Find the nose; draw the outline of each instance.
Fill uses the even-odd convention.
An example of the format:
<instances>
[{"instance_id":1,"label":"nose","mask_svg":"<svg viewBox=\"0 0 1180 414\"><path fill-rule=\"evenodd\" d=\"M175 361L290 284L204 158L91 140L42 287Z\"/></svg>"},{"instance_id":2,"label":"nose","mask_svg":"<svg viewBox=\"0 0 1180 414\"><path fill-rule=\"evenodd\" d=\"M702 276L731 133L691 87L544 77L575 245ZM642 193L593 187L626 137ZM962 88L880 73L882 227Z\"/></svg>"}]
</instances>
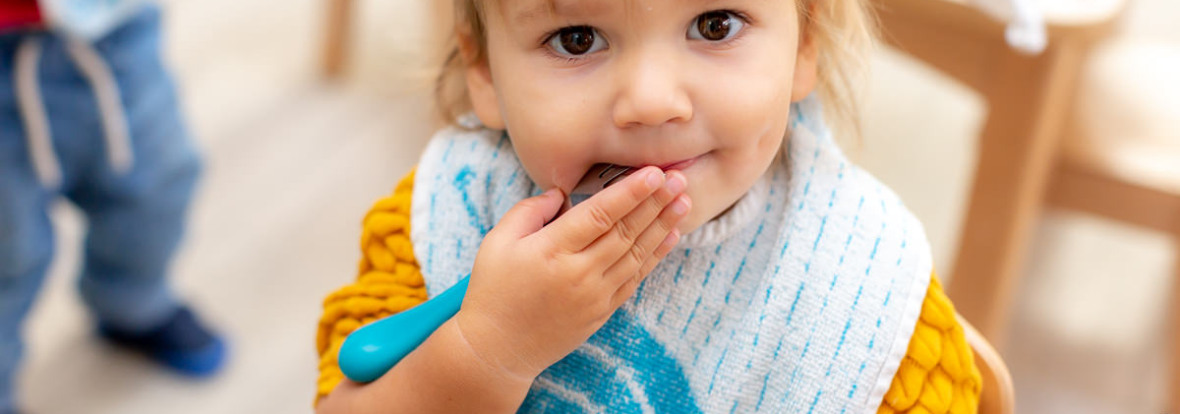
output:
<instances>
[{"instance_id":1,"label":"nose","mask_svg":"<svg viewBox=\"0 0 1180 414\"><path fill-rule=\"evenodd\" d=\"M655 53L643 53L644 56L635 56L621 63L617 97L613 111L614 124L620 128L629 128L641 126L659 126L667 123L686 122L693 118L693 107L692 102L683 82L683 76L674 59L665 54Z\"/></svg>"}]
</instances>

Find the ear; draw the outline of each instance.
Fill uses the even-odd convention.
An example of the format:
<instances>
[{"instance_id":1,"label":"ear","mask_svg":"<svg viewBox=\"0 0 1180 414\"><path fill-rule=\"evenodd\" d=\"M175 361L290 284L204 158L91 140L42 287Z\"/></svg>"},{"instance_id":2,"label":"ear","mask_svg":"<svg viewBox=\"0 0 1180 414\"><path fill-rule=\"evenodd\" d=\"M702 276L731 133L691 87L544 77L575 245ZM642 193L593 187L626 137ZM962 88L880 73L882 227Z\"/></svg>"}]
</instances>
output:
<instances>
[{"instance_id":1,"label":"ear","mask_svg":"<svg viewBox=\"0 0 1180 414\"><path fill-rule=\"evenodd\" d=\"M791 99L792 102L799 102L812 93L816 87L818 82L817 67L818 63L818 48L815 42L811 23L804 21L800 28L798 48L797 48ZM811 16L815 16L817 2L812 4Z\"/></svg>"},{"instance_id":2,"label":"ear","mask_svg":"<svg viewBox=\"0 0 1180 414\"><path fill-rule=\"evenodd\" d=\"M466 66L465 75L468 95L474 112L484 126L493 129L505 129L505 124L501 115L498 97L492 79L487 53L479 53L479 47L469 33L457 33L460 52Z\"/></svg>"}]
</instances>

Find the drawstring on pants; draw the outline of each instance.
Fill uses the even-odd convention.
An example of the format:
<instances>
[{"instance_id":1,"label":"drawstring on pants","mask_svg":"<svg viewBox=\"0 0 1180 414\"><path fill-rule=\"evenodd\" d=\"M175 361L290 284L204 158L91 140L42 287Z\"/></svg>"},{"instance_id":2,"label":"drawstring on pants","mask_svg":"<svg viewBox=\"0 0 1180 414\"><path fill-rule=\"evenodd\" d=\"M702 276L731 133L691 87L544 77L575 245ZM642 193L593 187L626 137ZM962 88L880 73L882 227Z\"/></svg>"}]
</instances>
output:
<instances>
[{"instance_id":1,"label":"drawstring on pants","mask_svg":"<svg viewBox=\"0 0 1180 414\"><path fill-rule=\"evenodd\" d=\"M56 189L61 185L62 175L61 166L52 144L52 133L39 86L38 69L42 49L40 40L32 35L24 39L18 48L14 73L18 106L25 127L30 157L39 181L45 188ZM72 39L67 41L67 51L93 90L102 123L109 166L118 174L129 172L135 162L130 140L128 123L117 84L108 66L94 48L84 42Z\"/></svg>"}]
</instances>

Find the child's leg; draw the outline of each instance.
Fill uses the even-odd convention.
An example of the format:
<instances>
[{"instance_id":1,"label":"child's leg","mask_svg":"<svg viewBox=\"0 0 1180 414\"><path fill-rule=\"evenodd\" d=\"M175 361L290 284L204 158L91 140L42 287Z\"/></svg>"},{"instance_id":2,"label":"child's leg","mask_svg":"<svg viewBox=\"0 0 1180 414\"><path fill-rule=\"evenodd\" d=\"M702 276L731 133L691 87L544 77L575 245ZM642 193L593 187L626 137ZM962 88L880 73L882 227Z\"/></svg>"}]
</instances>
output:
<instances>
[{"instance_id":1,"label":"child's leg","mask_svg":"<svg viewBox=\"0 0 1180 414\"><path fill-rule=\"evenodd\" d=\"M199 159L187 135L172 82L161 60L159 37L159 14L151 8L91 46L93 53L109 71L110 79L90 79L96 91L102 88L97 83L114 81L119 91L121 108L116 120L126 122L132 157L130 170L118 171L108 162L111 143L104 147L106 152L92 170L67 195L86 212L90 226L86 241L84 270L79 283L83 299L103 325L126 332L145 331L160 327L182 307L171 292L166 276L183 232L187 209L199 170Z\"/></svg>"},{"instance_id":2,"label":"child's leg","mask_svg":"<svg viewBox=\"0 0 1180 414\"><path fill-rule=\"evenodd\" d=\"M22 354L22 323L38 292L52 258L54 245L52 227L46 212L54 195L40 184L30 161L25 129L17 110L14 80L16 50L21 36L13 34L0 35L0 414L14 411L14 391L15 373Z\"/></svg>"},{"instance_id":3,"label":"child's leg","mask_svg":"<svg viewBox=\"0 0 1180 414\"><path fill-rule=\"evenodd\" d=\"M199 322L194 313L174 296L167 279L170 265L183 234L187 210L199 171L199 158L187 134L173 84L161 60L159 12L150 7L93 45L68 44L68 52L92 90L103 132L104 145L87 170L65 194L87 213L90 225L85 248L85 261L79 285L83 299L98 319L101 334L112 342L141 352L163 364L188 375L203 376L216 372L225 359L224 345L218 337ZM72 128L80 135L95 126L68 122L61 128Z\"/></svg>"},{"instance_id":4,"label":"child's leg","mask_svg":"<svg viewBox=\"0 0 1180 414\"><path fill-rule=\"evenodd\" d=\"M50 197L40 186L36 179L27 168L27 162L22 165L23 157L12 157L13 128L0 128L0 413L4 413L13 408L15 374L22 356L23 346L21 333L24 320L41 286L52 257L54 243L51 224L46 212ZM9 114L0 112L0 124L9 121ZM0 101L6 99L0 95Z\"/></svg>"}]
</instances>

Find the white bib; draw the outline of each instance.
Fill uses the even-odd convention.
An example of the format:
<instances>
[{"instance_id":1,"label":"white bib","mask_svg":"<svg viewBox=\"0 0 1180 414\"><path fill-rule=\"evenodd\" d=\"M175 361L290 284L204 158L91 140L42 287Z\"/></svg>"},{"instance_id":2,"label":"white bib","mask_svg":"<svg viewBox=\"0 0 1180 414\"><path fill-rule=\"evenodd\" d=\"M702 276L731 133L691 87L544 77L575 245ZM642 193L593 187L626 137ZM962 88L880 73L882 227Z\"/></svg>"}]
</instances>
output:
<instances>
[{"instance_id":1,"label":"white bib","mask_svg":"<svg viewBox=\"0 0 1180 414\"><path fill-rule=\"evenodd\" d=\"M889 189L849 162L823 125L819 100L810 98L792 107L791 135L781 158L731 211L693 232L658 265L628 302L586 343L538 377L520 410L524 412L631 412L640 413L751 412L875 413L908 347L932 273L931 255L922 226ZM488 130L470 132L453 129L441 131L429 145L418 167L412 200L411 239L431 297L470 274L481 239L513 204L541 192L525 173L505 132Z\"/></svg>"}]
</instances>

